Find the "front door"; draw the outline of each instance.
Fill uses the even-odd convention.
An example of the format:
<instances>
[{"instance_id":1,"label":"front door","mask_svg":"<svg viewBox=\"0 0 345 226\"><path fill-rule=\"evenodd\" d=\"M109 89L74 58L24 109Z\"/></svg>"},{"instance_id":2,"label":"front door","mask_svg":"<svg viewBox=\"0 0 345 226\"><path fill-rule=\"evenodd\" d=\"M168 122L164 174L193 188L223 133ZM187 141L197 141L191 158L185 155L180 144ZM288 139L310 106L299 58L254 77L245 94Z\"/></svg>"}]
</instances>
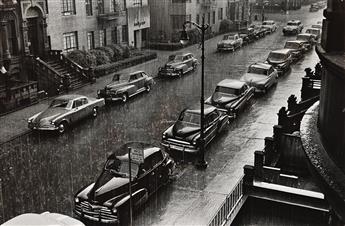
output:
<instances>
[{"instance_id":1,"label":"front door","mask_svg":"<svg viewBox=\"0 0 345 226\"><path fill-rule=\"evenodd\" d=\"M42 26L40 26L41 19L38 17L34 17L36 18L28 18L28 39L30 43L29 49L31 54L37 56L42 56L44 51L43 34Z\"/></svg>"}]
</instances>

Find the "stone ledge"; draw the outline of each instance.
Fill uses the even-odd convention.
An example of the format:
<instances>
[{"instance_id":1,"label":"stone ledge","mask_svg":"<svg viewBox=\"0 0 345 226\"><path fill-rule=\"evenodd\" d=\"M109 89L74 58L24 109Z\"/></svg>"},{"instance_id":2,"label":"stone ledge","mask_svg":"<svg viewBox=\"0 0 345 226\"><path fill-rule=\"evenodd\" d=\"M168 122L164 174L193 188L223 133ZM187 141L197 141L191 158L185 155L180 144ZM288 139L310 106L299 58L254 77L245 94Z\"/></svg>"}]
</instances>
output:
<instances>
[{"instance_id":1,"label":"stone ledge","mask_svg":"<svg viewBox=\"0 0 345 226\"><path fill-rule=\"evenodd\" d=\"M308 111L306 115L303 118L301 124L301 138L304 152L305 152L308 160L309 166L308 166L312 174L315 178L320 188L324 193L327 200L329 202L339 218L345 223L345 175L342 171L334 162L330 157L322 144L321 137L317 126L318 116L319 102L316 102Z\"/></svg>"}]
</instances>

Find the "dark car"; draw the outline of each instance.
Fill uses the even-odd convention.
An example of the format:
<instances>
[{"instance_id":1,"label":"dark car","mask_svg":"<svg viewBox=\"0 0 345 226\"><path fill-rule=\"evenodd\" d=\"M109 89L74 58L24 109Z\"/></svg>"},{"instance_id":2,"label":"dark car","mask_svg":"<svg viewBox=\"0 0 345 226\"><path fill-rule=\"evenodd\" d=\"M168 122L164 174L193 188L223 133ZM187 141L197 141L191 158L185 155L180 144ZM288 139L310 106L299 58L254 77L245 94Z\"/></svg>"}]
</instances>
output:
<instances>
[{"instance_id":1,"label":"dark car","mask_svg":"<svg viewBox=\"0 0 345 226\"><path fill-rule=\"evenodd\" d=\"M253 32L256 39L258 39L262 38L266 36L267 30L266 28L262 28L261 26L253 25L249 26L254 29L254 32Z\"/></svg>"},{"instance_id":2,"label":"dark car","mask_svg":"<svg viewBox=\"0 0 345 226\"><path fill-rule=\"evenodd\" d=\"M184 152L195 153L199 151L200 145L200 106L199 108L187 109L183 110L180 114L177 121L164 132L162 136L162 145L170 150L175 150ZM216 137L219 132L223 130L228 123L229 119L227 115L221 112L216 108L209 105L205 105L204 112L204 119L205 125L204 129L205 139L205 146L212 141L214 137Z\"/></svg>"},{"instance_id":3,"label":"dark car","mask_svg":"<svg viewBox=\"0 0 345 226\"><path fill-rule=\"evenodd\" d=\"M179 54L170 55L166 64L158 69L158 74L159 76L172 77L181 77L185 74L196 69L198 64L197 60L192 53L177 53Z\"/></svg>"},{"instance_id":4,"label":"dark car","mask_svg":"<svg viewBox=\"0 0 345 226\"><path fill-rule=\"evenodd\" d=\"M105 88L97 91L98 98L103 98L107 101L113 101L120 100L123 102L127 102L128 98L145 91L149 93L154 82L152 77L148 76L144 71L137 71L129 74L115 74L112 80L109 84L105 86Z\"/></svg>"},{"instance_id":5,"label":"dark car","mask_svg":"<svg viewBox=\"0 0 345 226\"><path fill-rule=\"evenodd\" d=\"M265 20L267 21L263 21L261 27L266 28L268 28L270 34L271 33L276 31L278 27L276 23L274 22L276 21L270 20Z\"/></svg>"},{"instance_id":6,"label":"dark car","mask_svg":"<svg viewBox=\"0 0 345 226\"><path fill-rule=\"evenodd\" d=\"M307 51L307 47L305 47L305 45L303 41L295 40L291 41L287 41L284 46L284 49L288 49L289 50L293 61L296 61L302 58L304 53Z\"/></svg>"},{"instance_id":7,"label":"dark car","mask_svg":"<svg viewBox=\"0 0 345 226\"><path fill-rule=\"evenodd\" d=\"M74 123L79 121L89 116L97 117L99 108L105 105L104 99L97 99L88 97L81 95L71 94L69 95L63 95L58 97L53 100L47 109L43 111L36 114L28 119L28 128L35 130L53 131L57 131L62 134Z\"/></svg>"},{"instance_id":8,"label":"dark car","mask_svg":"<svg viewBox=\"0 0 345 226\"><path fill-rule=\"evenodd\" d=\"M291 63L292 61L291 54L289 49L278 49L280 50L275 50L270 52L267 58L266 62L270 64L278 71L278 75L281 75L288 71L290 68Z\"/></svg>"},{"instance_id":9,"label":"dark car","mask_svg":"<svg viewBox=\"0 0 345 226\"><path fill-rule=\"evenodd\" d=\"M245 82L237 80L229 79L225 79L218 83L213 94L204 103L210 104L222 111L226 112L231 118L236 118L238 114L245 106L252 97L253 97L255 89L253 87L249 87Z\"/></svg>"},{"instance_id":10,"label":"dark car","mask_svg":"<svg viewBox=\"0 0 345 226\"><path fill-rule=\"evenodd\" d=\"M243 39L243 43L244 45L255 41L256 39L254 32L254 28L245 28L247 29L243 29L239 31L239 36Z\"/></svg>"},{"instance_id":11,"label":"dark car","mask_svg":"<svg viewBox=\"0 0 345 226\"><path fill-rule=\"evenodd\" d=\"M303 23L302 25L301 21L297 20L290 20L292 21L288 21L286 26L283 29L283 34L286 35L297 35L297 34L302 32L303 28Z\"/></svg>"},{"instance_id":12,"label":"dark car","mask_svg":"<svg viewBox=\"0 0 345 226\"><path fill-rule=\"evenodd\" d=\"M157 147L147 144L139 142L132 142L124 145L118 150L109 156L104 166L102 173L95 182L81 189L75 196L75 205L74 212L78 217L96 222L109 223L118 223L128 218L129 204L129 172L131 172L131 179L132 200L133 208L137 209L145 203L149 196L156 192L162 186L167 183L175 167L175 163L166 152ZM129 158L128 154L118 156L114 153L127 153L128 148L135 149L143 152L144 162L140 163L133 161L129 164ZM131 166L131 171L129 171L129 165Z\"/></svg>"}]
</instances>

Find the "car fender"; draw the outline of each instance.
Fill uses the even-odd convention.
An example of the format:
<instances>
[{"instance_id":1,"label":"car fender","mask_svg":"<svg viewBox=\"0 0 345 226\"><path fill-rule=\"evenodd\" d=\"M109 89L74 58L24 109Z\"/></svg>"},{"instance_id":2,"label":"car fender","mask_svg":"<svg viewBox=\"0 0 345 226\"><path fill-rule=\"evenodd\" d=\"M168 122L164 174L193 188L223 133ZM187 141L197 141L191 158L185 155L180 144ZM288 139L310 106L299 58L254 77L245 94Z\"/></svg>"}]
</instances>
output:
<instances>
[{"instance_id":1,"label":"car fender","mask_svg":"<svg viewBox=\"0 0 345 226\"><path fill-rule=\"evenodd\" d=\"M143 188L138 190L133 193L132 194L132 201L134 201L133 204L134 207L138 207L142 204L147 201L148 197L148 190L145 188ZM130 196L131 195L127 195L117 202L114 206L116 209L121 208L121 207L126 205L129 204Z\"/></svg>"},{"instance_id":2,"label":"car fender","mask_svg":"<svg viewBox=\"0 0 345 226\"><path fill-rule=\"evenodd\" d=\"M188 68L189 67L185 64L182 64L177 66L176 65L175 70L183 70L183 72L187 70Z\"/></svg>"},{"instance_id":3,"label":"car fender","mask_svg":"<svg viewBox=\"0 0 345 226\"><path fill-rule=\"evenodd\" d=\"M135 85L130 85L122 87L119 89L117 89L117 93L129 93L133 92L134 89L135 91Z\"/></svg>"}]
</instances>

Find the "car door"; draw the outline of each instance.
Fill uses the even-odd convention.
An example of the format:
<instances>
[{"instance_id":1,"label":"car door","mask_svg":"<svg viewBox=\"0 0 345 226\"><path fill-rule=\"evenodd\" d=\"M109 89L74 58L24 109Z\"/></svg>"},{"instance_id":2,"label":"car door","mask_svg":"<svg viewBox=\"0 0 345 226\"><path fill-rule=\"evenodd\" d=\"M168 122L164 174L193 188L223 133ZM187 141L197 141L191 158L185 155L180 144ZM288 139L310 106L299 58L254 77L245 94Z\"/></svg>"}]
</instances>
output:
<instances>
[{"instance_id":1,"label":"car door","mask_svg":"<svg viewBox=\"0 0 345 226\"><path fill-rule=\"evenodd\" d=\"M80 109L82 117L84 118L92 114L93 110L91 105L90 107L89 101L86 97L82 97L84 98L81 98L81 104L80 108L82 109Z\"/></svg>"},{"instance_id":2,"label":"car door","mask_svg":"<svg viewBox=\"0 0 345 226\"><path fill-rule=\"evenodd\" d=\"M148 189L148 193L151 194L156 190L157 186L156 174L156 170L153 164L154 164L154 157L155 156L151 155L146 158L145 157L144 166L144 173L145 177L143 182L145 183L145 187Z\"/></svg>"},{"instance_id":3,"label":"car door","mask_svg":"<svg viewBox=\"0 0 345 226\"><path fill-rule=\"evenodd\" d=\"M137 74L137 82L138 90L144 88L145 84L145 79L142 72L141 72Z\"/></svg>"},{"instance_id":4,"label":"car door","mask_svg":"<svg viewBox=\"0 0 345 226\"><path fill-rule=\"evenodd\" d=\"M183 72L186 72L191 67L190 64L190 60L188 56L189 55L185 55L184 57L183 55L183 64L186 66L183 68Z\"/></svg>"},{"instance_id":5,"label":"car door","mask_svg":"<svg viewBox=\"0 0 345 226\"><path fill-rule=\"evenodd\" d=\"M133 86L128 90L128 95L130 96L136 93L138 89L138 83L137 74L131 74L129 80L129 84Z\"/></svg>"},{"instance_id":6,"label":"car door","mask_svg":"<svg viewBox=\"0 0 345 226\"><path fill-rule=\"evenodd\" d=\"M82 107L82 101L80 97L79 99L75 99L73 102L72 108L71 111L71 115L70 115L72 123L73 122L75 122L81 119L82 117L83 119L82 112L83 108Z\"/></svg>"},{"instance_id":7,"label":"car door","mask_svg":"<svg viewBox=\"0 0 345 226\"><path fill-rule=\"evenodd\" d=\"M206 116L205 120L207 128L205 132L205 142L206 144L210 142L215 135L217 131L218 126L219 114L218 116L217 112L214 111L212 112Z\"/></svg>"}]
</instances>

